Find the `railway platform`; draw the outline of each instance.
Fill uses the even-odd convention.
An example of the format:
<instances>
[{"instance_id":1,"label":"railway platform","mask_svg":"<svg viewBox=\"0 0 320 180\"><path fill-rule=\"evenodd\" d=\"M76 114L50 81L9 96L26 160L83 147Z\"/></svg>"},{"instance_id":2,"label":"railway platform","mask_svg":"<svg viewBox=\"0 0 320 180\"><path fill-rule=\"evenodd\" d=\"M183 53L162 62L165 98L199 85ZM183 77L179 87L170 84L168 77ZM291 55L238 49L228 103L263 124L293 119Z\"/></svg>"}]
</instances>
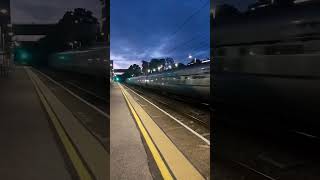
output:
<instances>
[{"instance_id":1,"label":"railway platform","mask_svg":"<svg viewBox=\"0 0 320 180\"><path fill-rule=\"evenodd\" d=\"M111 156L111 179L116 178L124 179L129 177L132 179L210 179L210 138L202 136L206 134L195 122L193 125L187 123L186 120L157 105L152 101L139 94L134 90L123 84L113 83L110 90L111 106L110 112L111 114L110 152Z\"/></svg>"},{"instance_id":2,"label":"railway platform","mask_svg":"<svg viewBox=\"0 0 320 180\"><path fill-rule=\"evenodd\" d=\"M23 67L17 67L16 71L11 73L9 77L0 77L0 84L1 85L0 92L0 118L0 135L1 143L0 154L1 158L0 165L0 175L2 179L53 179L67 180L72 178L70 168L58 143L49 119L45 110L42 106L39 98L31 80Z\"/></svg>"},{"instance_id":3,"label":"railway platform","mask_svg":"<svg viewBox=\"0 0 320 180\"><path fill-rule=\"evenodd\" d=\"M88 129L58 97L57 93L52 91L39 75L36 70L30 67L17 66L15 71L11 72L10 76L0 78L1 89L0 90L0 129L0 137L2 144L0 150L1 159L0 166L0 175L2 179L24 179L28 180L57 179L108 179L108 155L107 151Z\"/></svg>"}]
</instances>

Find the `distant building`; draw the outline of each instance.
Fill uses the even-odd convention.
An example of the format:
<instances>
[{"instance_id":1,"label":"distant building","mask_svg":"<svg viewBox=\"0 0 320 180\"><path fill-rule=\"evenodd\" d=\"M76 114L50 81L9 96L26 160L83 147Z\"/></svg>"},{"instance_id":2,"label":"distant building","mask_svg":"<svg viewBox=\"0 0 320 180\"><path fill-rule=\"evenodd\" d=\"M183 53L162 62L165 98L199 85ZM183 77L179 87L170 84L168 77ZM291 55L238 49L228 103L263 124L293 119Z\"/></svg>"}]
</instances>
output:
<instances>
[{"instance_id":1,"label":"distant building","mask_svg":"<svg viewBox=\"0 0 320 180\"><path fill-rule=\"evenodd\" d=\"M115 76L119 75L123 75L127 70L128 69L114 69L114 74Z\"/></svg>"},{"instance_id":2,"label":"distant building","mask_svg":"<svg viewBox=\"0 0 320 180\"><path fill-rule=\"evenodd\" d=\"M11 54L12 36L13 36L12 29L11 19L10 4L10 0L0 0L0 63L1 67L3 64L10 64L10 62L13 58L13 55Z\"/></svg>"}]
</instances>

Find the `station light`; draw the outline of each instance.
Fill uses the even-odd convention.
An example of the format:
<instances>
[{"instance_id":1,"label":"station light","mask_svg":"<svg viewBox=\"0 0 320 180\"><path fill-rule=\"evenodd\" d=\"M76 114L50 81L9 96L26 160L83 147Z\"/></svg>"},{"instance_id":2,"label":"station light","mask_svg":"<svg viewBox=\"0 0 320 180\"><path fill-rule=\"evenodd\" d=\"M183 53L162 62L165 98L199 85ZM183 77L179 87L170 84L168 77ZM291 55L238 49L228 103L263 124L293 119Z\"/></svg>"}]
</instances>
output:
<instances>
[{"instance_id":1,"label":"station light","mask_svg":"<svg viewBox=\"0 0 320 180\"><path fill-rule=\"evenodd\" d=\"M29 64L31 60L31 56L33 56L25 49L21 48L17 48L15 54L16 54L15 58L15 62L16 61L22 64Z\"/></svg>"},{"instance_id":2,"label":"station light","mask_svg":"<svg viewBox=\"0 0 320 180\"><path fill-rule=\"evenodd\" d=\"M66 58L64 57L66 56L63 55L59 56L60 61L61 60L64 60Z\"/></svg>"},{"instance_id":3,"label":"station light","mask_svg":"<svg viewBox=\"0 0 320 180\"><path fill-rule=\"evenodd\" d=\"M5 15L9 12L8 11L7 9L0 9L0 13Z\"/></svg>"},{"instance_id":4,"label":"station light","mask_svg":"<svg viewBox=\"0 0 320 180\"><path fill-rule=\"evenodd\" d=\"M115 75L114 79L116 82L120 82L120 77L116 76Z\"/></svg>"},{"instance_id":5,"label":"station light","mask_svg":"<svg viewBox=\"0 0 320 180\"><path fill-rule=\"evenodd\" d=\"M22 52L20 57L21 57L22 60L24 60L28 58L29 57L28 53L24 52Z\"/></svg>"}]
</instances>

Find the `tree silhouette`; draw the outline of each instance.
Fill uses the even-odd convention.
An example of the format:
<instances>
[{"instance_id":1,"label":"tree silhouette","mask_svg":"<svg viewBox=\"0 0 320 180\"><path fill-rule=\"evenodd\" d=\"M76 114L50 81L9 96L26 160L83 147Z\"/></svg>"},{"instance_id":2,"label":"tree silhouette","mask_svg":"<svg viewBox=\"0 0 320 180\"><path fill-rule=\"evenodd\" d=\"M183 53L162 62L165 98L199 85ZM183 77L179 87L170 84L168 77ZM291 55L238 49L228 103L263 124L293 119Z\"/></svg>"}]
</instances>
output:
<instances>
[{"instance_id":1,"label":"tree silhouette","mask_svg":"<svg viewBox=\"0 0 320 180\"><path fill-rule=\"evenodd\" d=\"M96 36L99 30L99 24L97 19L92 14L92 12L82 8L78 8L73 11L67 11L64 15L59 21L54 30L45 37L40 40L39 43L43 48L47 49L48 53L57 51L61 51L66 50L72 48L87 47L91 45L96 40Z\"/></svg>"},{"instance_id":2,"label":"tree silhouette","mask_svg":"<svg viewBox=\"0 0 320 180\"><path fill-rule=\"evenodd\" d=\"M62 19L59 21L58 26L59 31L63 37L64 43L70 43L66 45L69 45L71 42L73 47L80 47L78 46L86 47L91 45L96 39L96 35L98 34L99 24L97 18L95 18L92 14L92 12L82 8L78 8L73 11L70 11L66 12Z\"/></svg>"},{"instance_id":3,"label":"tree silhouette","mask_svg":"<svg viewBox=\"0 0 320 180\"><path fill-rule=\"evenodd\" d=\"M47 59L50 54L55 52L68 50L74 48L85 48L92 45L96 41L96 37L99 32L99 24L97 18L93 16L92 12L82 8L77 8L72 11L67 11L64 15L59 21L56 25L54 29L45 37L40 39L37 43L38 57L39 60Z\"/></svg>"},{"instance_id":4,"label":"tree silhouette","mask_svg":"<svg viewBox=\"0 0 320 180\"><path fill-rule=\"evenodd\" d=\"M125 79L128 78L132 77L139 76L142 74L141 71L141 69L139 65L135 64L132 65L127 69L123 75L123 76Z\"/></svg>"}]
</instances>

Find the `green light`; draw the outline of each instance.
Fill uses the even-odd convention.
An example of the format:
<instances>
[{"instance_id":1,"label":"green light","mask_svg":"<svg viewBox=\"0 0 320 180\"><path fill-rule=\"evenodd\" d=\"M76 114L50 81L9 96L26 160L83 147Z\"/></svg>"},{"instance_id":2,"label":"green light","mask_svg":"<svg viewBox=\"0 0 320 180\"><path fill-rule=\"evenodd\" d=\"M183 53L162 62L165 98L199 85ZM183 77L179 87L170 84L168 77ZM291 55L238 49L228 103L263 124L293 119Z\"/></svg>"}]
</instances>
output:
<instances>
[{"instance_id":1,"label":"green light","mask_svg":"<svg viewBox=\"0 0 320 180\"><path fill-rule=\"evenodd\" d=\"M28 54L26 52L22 52L20 57L21 57L22 60L28 59Z\"/></svg>"}]
</instances>

